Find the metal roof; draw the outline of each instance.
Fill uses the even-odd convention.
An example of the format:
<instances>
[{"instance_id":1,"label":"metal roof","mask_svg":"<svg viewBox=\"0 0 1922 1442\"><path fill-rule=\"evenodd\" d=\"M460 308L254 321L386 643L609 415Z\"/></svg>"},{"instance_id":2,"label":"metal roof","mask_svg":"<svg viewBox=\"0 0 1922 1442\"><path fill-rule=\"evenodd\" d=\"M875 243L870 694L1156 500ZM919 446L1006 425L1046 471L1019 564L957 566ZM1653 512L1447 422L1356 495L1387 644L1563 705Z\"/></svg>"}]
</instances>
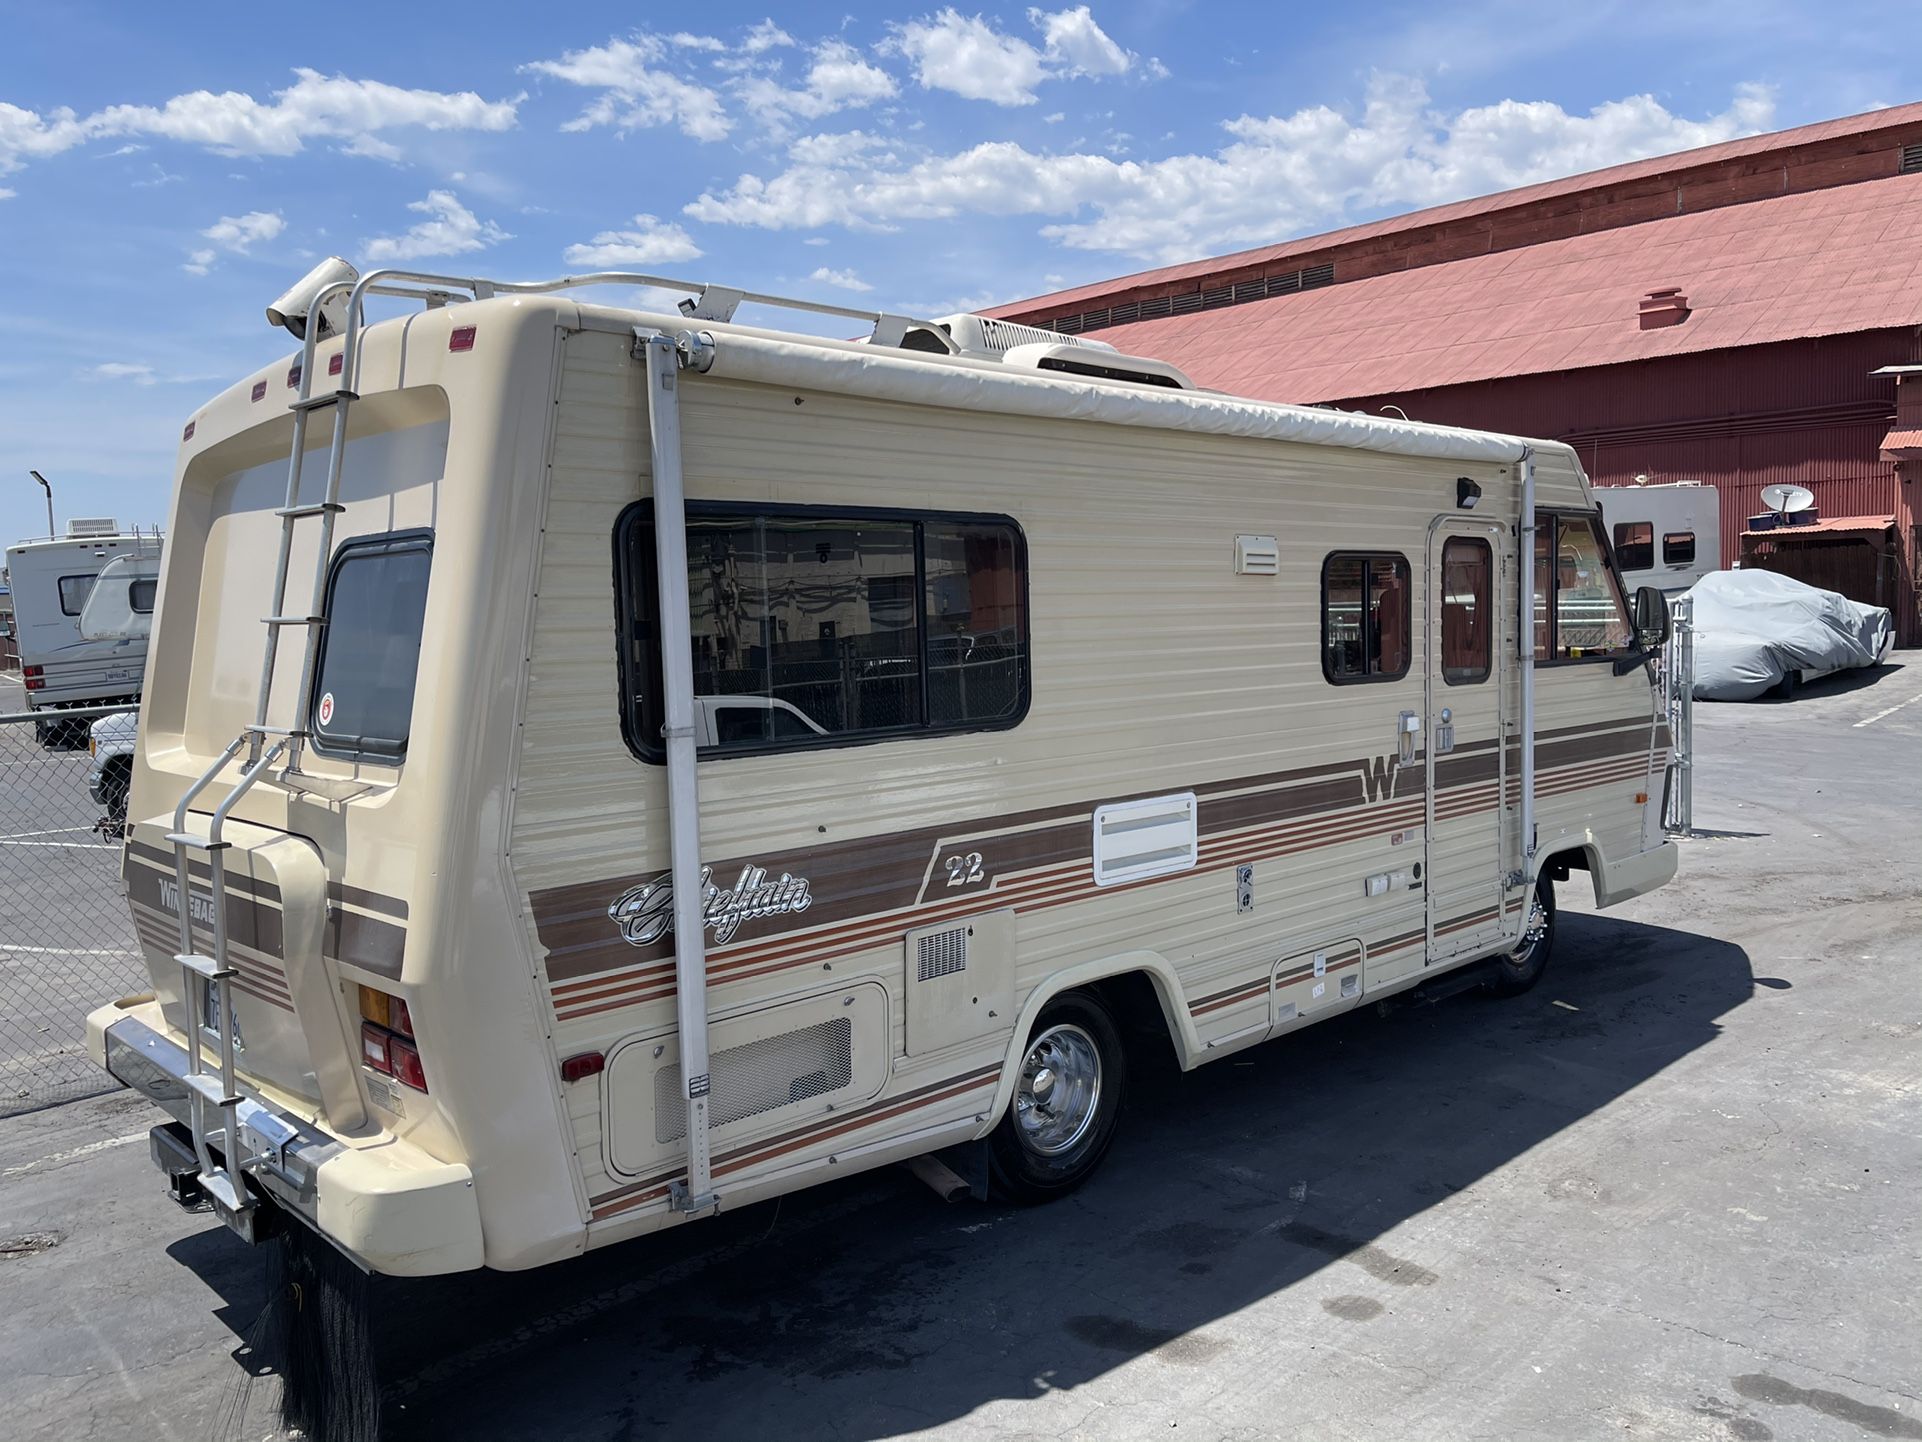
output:
<instances>
[{"instance_id":1,"label":"metal roof","mask_svg":"<svg viewBox=\"0 0 1922 1442\"><path fill-rule=\"evenodd\" d=\"M1143 287L1206 278L1222 272L1258 266L1404 232L1420 230L1552 200L1759 155L1896 128L1922 119L1921 101L1785 130L1755 135L1682 152L1672 153L1391 217L1317 235L1122 276L991 308L981 313L990 316L1072 311L1086 303L1100 303L1119 293Z\"/></svg>"},{"instance_id":2,"label":"metal roof","mask_svg":"<svg viewBox=\"0 0 1922 1442\"><path fill-rule=\"evenodd\" d=\"M1186 370L1200 385L1265 399L1304 402L1383 395L1509 376L1581 368L1801 338L1922 324L1922 174L1909 174L1693 213L1390 274L1228 308L1111 327L1102 336L1125 351L1160 357ZM1689 313L1682 323L1643 330L1637 317L1645 293L1670 286L1685 294Z\"/></svg>"},{"instance_id":3,"label":"metal roof","mask_svg":"<svg viewBox=\"0 0 1922 1442\"><path fill-rule=\"evenodd\" d=\"M1741 534L1772 539L1787 539L1810 534L1882 533L1890 530L1895 524L1894 516L1859 516L1827 518L1813 522L1756 530L1746 530Z\"/></svg>"}]
</instances>

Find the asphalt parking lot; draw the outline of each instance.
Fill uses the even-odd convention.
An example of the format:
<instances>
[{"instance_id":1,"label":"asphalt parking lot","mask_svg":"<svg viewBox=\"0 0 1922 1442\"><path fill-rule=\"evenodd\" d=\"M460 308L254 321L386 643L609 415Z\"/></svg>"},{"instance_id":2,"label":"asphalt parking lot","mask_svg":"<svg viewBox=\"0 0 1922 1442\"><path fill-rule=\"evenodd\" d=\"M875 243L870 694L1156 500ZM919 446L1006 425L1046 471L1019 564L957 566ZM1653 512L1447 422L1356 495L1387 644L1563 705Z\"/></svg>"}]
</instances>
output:
<instances>
[{"instance_id":1,"label":"asphalt parking lot","mask_svg":"<svg viewBox=\"0 0 1922 1442\"><path fill-rule=\"evenodd\" d=\"M1074 1199L1029 1213L942 1202L899 1171L870 1175L533 1275L468 1277L411 1289L392 1301L406 1348L393 1374L395 1437L614 1439L1502 1438L1797 1439L1922 1438L1922 1095L1922 652L1887 667L1809 687L1792 702L1698 707L1697 828L1672 887L1599 916L1573 884L1552 969L1530 996L1350 1016L1198 1073L1143 1076L1106 1170ZM0 1121L0 1348L8 1376L0 1438L272 1436L268 1388L248 1389L246 1340L262 1303L262 1264L208 1217L177 1212L145 1156L151 1110L122 1093Z\"/></svg>"}]
</instances>

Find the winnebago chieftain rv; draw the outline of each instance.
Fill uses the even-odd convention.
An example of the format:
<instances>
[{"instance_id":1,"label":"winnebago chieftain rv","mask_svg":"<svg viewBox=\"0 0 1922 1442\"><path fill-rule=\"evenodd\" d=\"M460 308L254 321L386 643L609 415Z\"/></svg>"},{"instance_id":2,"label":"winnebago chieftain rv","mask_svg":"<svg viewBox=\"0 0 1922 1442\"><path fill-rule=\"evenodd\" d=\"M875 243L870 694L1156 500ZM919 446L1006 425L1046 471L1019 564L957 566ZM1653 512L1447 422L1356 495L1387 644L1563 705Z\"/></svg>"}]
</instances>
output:
<instances>
[{"instance_id":1,"label":"winnebago chieftain rv","mask_svg":"<svg viewBox=\"0 0 1922 1442\"><path fill-rule=\"evenodd\" d=\"M1660 886L1677 867L1659 819L1669 739L1647 663L1667 634L1659 595L1625 599L1579 463L1566 446L1196 392L1168 365L977 316L932 323L854 312L873 333L850 343L734 324L744 293L631 275L516 285L379 271L362 279L335 261L285 311L304 348L209 401L186 425L133 780L125 876L153 987L89 1018L95 1059L174 1114L153 1147L181 1195L204 1196L242 1233L310 1229L376 1273L528 1268L857 1170L938 1152L1009 1199L1040 1202L1084 1182L1110 1145L1127 1075L1118 1017L1151 1016L1189 1068L1457 971L1501 993L1528 987L1549 956L1555 879L1581 871L1604 906ZM588 282L685 288L683 313L626 310L566 296ZM426 297L425 312L364 324L369 294Z\"/></svg>"}]
</instances>

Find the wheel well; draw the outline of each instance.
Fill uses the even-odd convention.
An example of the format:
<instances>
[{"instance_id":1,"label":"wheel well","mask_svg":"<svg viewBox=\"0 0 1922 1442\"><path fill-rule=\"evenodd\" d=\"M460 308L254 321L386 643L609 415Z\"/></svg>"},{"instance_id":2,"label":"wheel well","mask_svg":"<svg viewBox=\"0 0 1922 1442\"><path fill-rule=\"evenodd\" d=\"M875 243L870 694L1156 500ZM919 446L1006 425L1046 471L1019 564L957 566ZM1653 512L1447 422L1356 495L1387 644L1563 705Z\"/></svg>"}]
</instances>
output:
<instances>
[{"instance_id":1,"label":"wheel well","mask_svg":"<svg viewBox=\"0 0 1922 1442\"><path fill-rule=\"evenodd\" d=\"M1561 882L1569 880L1572 871L1592 871L1591 859L1586 849L1578 847L1557 852L1544 861L1542 870L1552 881Z\"/></svg>"},{"instance_id":2,"label":"wheel well","mask_svg":"<svg viewBox=\"0 0 1922 1442\"><path fill-rule=\"evenodd\" d=\"M1180 1065L1179 1052L1171 1023L1150 975L1144 971L1132 971L1089 983L1084 989L1095 994L1114 1015L1131 1063Z\"/></svg>"}]
</instances>

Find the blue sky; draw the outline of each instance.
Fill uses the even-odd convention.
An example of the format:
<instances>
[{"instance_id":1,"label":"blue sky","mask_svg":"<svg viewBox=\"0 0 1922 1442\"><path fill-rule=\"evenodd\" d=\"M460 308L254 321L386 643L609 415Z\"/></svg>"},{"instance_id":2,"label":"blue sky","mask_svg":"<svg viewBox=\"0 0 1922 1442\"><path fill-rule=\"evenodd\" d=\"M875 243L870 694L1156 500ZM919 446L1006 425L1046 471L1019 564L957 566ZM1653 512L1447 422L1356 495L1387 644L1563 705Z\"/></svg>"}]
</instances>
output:
<instances>
[{"instance_id":1,"label":"blue sky","mask_svg":"<svg viewBox=\"0 0 1922 1442\"><path fill-rule=\"evenodd\" d=\"M34 466L55 482L58 513L162 521L181 422L204 396L291 346L262 320L263 305L321 255L517 279L604 268L638 269L930 316L1732 137L1918 99L1922 81L1911 5L1507 3L1285 6L1118 0L981 8L900 3L882 7L412 5L345 13L331 30L313 10L250 6L245 23L214 25L191 6L0 3L0 540L44 529Z\"/></svg>"}]
</instances>

